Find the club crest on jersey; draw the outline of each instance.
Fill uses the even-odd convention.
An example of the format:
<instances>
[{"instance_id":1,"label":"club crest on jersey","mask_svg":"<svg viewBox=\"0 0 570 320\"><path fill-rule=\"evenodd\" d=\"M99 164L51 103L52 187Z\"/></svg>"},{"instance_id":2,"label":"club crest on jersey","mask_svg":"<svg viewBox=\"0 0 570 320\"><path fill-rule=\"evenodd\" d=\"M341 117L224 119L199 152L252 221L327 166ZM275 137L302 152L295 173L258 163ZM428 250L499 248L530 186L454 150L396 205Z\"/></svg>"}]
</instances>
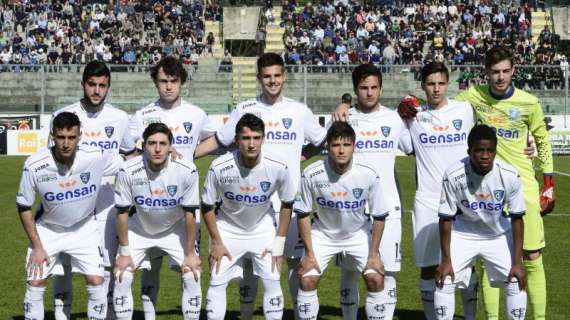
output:
<instances>
[{"instance_id":1,"label":"club crest on jersey","mask_svg":"<svg viewBox=\"0 0 570 320\"><path fill-rule=\"evenodd\" d=\"M459 131L461 129L462 125L462 120L460 119L456 119L452 121L454 128Z\"/></svg>"},{"instance_id":2,"label":"club crest on jersey","mask_svg":"<svg viewBox=\"0 0 570 320\"><path fill-rule=\"evenodd\" d=\"M282 121L283 124L286 129L289 129L291 127L292 123L293 120L290 118L283 118Z\"/></svg>"},{"instance_id":3,"label":"club crest on jersey","mask_svg":"<svg viewBox=\"0 0 570 320\"><path fill-rule=\"evenodd\" d=\"M363 190L362 188L356 188L352 189L352 192L355 198L359 199L362 196Z\"/></svg>"},{"instance_id":4,"label":"club crest on jersey","mask_svg":"<svg viewBox=\"0 0 570 320\"><path fill-rule=\"evenodd\" d=\"M108 138L111 138L114 132L114 127L110 126L108 126L104 128L106 134Z\"/></svg>"},{"instance_id":5,"label":"club crest on jersey","mask_svg":"<svg viewBox=\"0 0 570 320\"><path fill-rule=\"evenodd\" d=\"M262 191L267 192L269 189L271 185L272 184L268 181L262 181L260 182L260 186L262 190Z\"/></svg>"},{"instance_id":6,"label":"club crest on jersey","mask_svg":"<svg viewBox=\"0 0 570 320\"><path fill-rule=\"evenodd\" d=\"M391 128L386 126L382 126L381 129L381 131L384 136L384 137L388 137L390 133L391 129Z\"/></svg>"},{"instance_id":7,"label":"club crest on jersey","mask_svg":"<svg viewBox=\"0 0 570 320\"><path fill-rule=\"evenodd\" d=\"M177 186L175 185L170 185L168 186L167 187L167 191L170 196L174 196L176 194L177 190Z\"/></svg>"},{"instance_id":8,"label":"club crest on jersey","mask_svg":"<svg viewBox=\"0 0 570 320\"><path fill-rule=\"evenodd\" d=\"M89 182L90 178L90 172L84 172L86 173L81 173L80 176L81 181L85 184L87 184Z\"/></svg>"},{"instance_id":9,"label":"club crest on jersey","mask_svg":"<svg viewBox=\"0 0 570 320\"><path fill-rule=\"evenodd\" d=\"M493 194L496 200L496 201L501 202L503 201L504 195L504 190L494 190Z\"/></svg>"},{"instance_id":10,"label":"club crest on jersey","mask_svg":"<svg viewBox=\"0 0 570 320\"><path fill-rule=\"evenodd\" d=\"M192 123L190 122L184 122L183 124L184 128L187 133L191 133L190 132L192 128Z\"/></svg>"}]
</instances>

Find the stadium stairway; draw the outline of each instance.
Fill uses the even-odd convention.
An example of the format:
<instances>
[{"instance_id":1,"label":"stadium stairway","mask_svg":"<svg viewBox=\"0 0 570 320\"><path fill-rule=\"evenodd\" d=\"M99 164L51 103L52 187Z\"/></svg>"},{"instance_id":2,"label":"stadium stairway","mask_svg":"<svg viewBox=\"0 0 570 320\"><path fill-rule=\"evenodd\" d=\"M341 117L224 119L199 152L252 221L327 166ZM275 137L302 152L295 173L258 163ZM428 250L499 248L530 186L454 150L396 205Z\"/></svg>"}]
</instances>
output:
<instances>
[{"instance_id":1,"label":"stadium stairway","mask_svg":"<svg viewBox=\"0 0 570 320\"><path fill-rule=\"evenodd\" d=\"M256 97L257 93L256 70L256 63L257 57L234 57L233 60L232 76L233 102L235 103Z\"/></svg>"},{"instance_id":2,"label":"stadium stairway","mask_svg":"<svg viewBox=\"0 0 570 320\"><path fill-rule=\"evenodd\" d=\"M220 22L218 21L206 21L204 22L205 28L205 37L211 32L213 33L215 40L215 42L213 48L213 56L218 59L222 57L224 52L220 35ZM205 42L205 38L204 39Z\"/></svg>"},{"instance_id":3,"label":"stadium stairway","mask_svg":"<svg viewBox=\"0 0 570 320\"><path fill-rule=\"evenodd\" d=\"M534 11L531 13L532 21L532 39L534 44L537 45L539 40L540 34L544 28L544 26L549 26L551 31L552 31L551 21L550 18L550 14L545 12L539 11Z\"/></svg>"},{"instance_id":4,"label":"stadium stairway","mask_svg":"<svg viewBox=\"0 0 570 320\"><path fill-rule=\"evenodd\" d=\"M268 23L266 27L267 34L266 35L266 45L265 52L273 52L278 54L282 54L284 50L283 36L285 29L281 27L281 18L282 6L275 6L274 9L275 10L274 15L275 19L273 23Z\"/></svg>"}]
</instances>

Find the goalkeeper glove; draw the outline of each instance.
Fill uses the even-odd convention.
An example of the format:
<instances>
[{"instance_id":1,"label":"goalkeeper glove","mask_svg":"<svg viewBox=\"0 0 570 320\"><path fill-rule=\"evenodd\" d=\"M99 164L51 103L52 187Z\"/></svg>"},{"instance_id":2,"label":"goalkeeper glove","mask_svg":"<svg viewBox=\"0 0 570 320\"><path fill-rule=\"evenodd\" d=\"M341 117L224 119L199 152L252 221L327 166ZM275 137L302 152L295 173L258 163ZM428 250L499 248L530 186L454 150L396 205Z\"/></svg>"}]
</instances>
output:
<instances>
[{"instance_id":1,"label":"goalkeeper glove","mask_svg":"<svg viewBox=\"0 0 570 320\"><path fill-rule=\"evenodd\" d=\"M417 112L421 110L420 103L419 99L413 95L409 95L403 98L398 106L398 112L401 118L405 120L412 119L416 117Z\"/></svg>"},{"instance_id":2,"label":"goalkeeper glove","mask_svg":"<svg viewBox=\"0 0 570 320\"><path fill-rule=\"evenodd\" d=\"M544 182L542 191L540 197L541 215L544 216L552 212L554 208L555 202L555 193L554 189L555 185L555 179L553 174L544 174L543 179L544 177Z\"/></svg>"}]
</instances>

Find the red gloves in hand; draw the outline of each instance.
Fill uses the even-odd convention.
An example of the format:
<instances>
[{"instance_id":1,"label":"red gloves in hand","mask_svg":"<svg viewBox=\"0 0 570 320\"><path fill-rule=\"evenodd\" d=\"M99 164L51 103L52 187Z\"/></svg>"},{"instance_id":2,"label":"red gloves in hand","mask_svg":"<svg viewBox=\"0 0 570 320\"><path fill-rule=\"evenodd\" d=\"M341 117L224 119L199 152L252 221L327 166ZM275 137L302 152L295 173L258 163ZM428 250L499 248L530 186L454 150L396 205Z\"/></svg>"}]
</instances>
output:
<instances>
[{"instance_id":1,"label":"red gloves in hand","mask_svg":"<svg viewBox=\"0 0 570 320\"><path fill-rule=\"evenodd\" d=\"M542 191L540 197L541 215L544 216L552 212L554 208L555 202L555 194L554 190L555 184L555 180L554 175L551 174L549 175L544 174L544 182Z\"/></svg>"},{"instance_id":2,"label":"red gloves in hand","mask_svg":"<svg viewBox=\"0 0 570 320\"><path fill-rule=\"evenodd\" d=\"M407 95L409 96L404 97L398 106L398 110L397 110L401 118L405 120L416 118L415 117L418 111L420 111L421 107L420 106L420 102L418 98L412 95Z\"/></svg>"}]
</instances>

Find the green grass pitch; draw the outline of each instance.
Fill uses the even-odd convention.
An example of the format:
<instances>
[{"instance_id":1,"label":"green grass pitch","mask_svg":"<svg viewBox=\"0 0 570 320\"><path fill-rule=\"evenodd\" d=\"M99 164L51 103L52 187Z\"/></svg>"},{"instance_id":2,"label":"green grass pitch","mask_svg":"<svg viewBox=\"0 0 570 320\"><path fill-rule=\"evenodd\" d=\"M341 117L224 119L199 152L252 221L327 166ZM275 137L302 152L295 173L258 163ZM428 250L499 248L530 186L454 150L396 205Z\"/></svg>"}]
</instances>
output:
<instances>
[{"instance_id":1,"label":"green grass pitch","mask_svg":"<svg viewBox=\"0 0 570 320\"><path fill-rule=\"evenodd\" d=\"M24 263L27 240L15 209L15 196L18 186L24 157L0 157L0 171L2 175L0 182L0 224L2 232L0 249L1 267L0 319L23 319L22 310L23 297L25 288ZM570 240L568 236L570 227L570 158L555 157L555 171L557 171L557 200L554 214L544 219L547 244L544 254L547 279L548 301L547 315L549 320L568 319L570 312L570 300L569 277L565 276L570 262ZM398 157L397 162L397 169L401 185L405 213L402 218L403 232L402 246L403 250L402 271L397 275L398 295L396 319L424 319L417 286L418 272L413 263L411 220L410 212L415 186L415 178L414 157ZM162 269L160 290L157 308L157 319L181 319L180 310L180 277L165 266ZM338 299L339 271L337 267L331 266L327 270L319 286L320 312L320 319L341 319ZM73 319L85 319L86 293L83 279L79 276L74 277ZM231 284L228 290L228 306L226 319L239 319L239 297L236 284ZM285 276L282 276L282 285L287 304L284 319L293 319ZM53 319L51 286L46 292L45 302L47 319ZM208 270L206 233L203 229L201 250L204 270ZM197 161L202 180L212 157ZM255 319L263 319L260 300L262 289L260 284L256 306ZM133 287L137 310L142 310L137 295L140 283L137 278ZM204 301L208 283L208 272L203 272L202 285ZM457 299L456 318L462 319L461 301ZM482 299L480 294L478 319L484 319ZM135 319L143 319L140 311L135 314ZM361 280L361 298L365 293ZM363 319L363 308L358 315Z\"/></svg>"}]
</instances>

